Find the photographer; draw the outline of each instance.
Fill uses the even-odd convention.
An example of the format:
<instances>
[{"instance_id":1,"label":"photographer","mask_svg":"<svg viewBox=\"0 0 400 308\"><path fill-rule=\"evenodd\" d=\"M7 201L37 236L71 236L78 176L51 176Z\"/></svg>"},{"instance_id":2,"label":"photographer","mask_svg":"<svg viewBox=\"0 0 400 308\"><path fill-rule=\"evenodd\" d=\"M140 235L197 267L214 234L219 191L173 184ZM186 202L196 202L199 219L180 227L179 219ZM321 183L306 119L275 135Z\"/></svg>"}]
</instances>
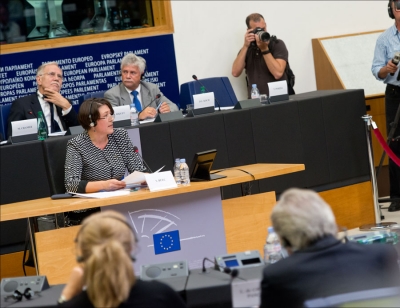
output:
<instances>
[{"instance_id":1,"label":"photographer","mask_svg":"<svg viewBox=\"0 0 400 308\"><path fill-rule=\"evenodd\" d=\"M260 93L269 95L268 83L283 80L287 80L285 70L288 60L288 51L283 41L272 36L268 40L264 41L260 39L260 33L262 38L270 36L266 33L266 23L262 15L257 13L252 13L246 19L246 24L248 29L245 34L243 46L236 58L232 67L232 76L239 77L244 69L246 69L248 94L250 99L251 84L257 84Z\"/></svg>"}]
</instances>

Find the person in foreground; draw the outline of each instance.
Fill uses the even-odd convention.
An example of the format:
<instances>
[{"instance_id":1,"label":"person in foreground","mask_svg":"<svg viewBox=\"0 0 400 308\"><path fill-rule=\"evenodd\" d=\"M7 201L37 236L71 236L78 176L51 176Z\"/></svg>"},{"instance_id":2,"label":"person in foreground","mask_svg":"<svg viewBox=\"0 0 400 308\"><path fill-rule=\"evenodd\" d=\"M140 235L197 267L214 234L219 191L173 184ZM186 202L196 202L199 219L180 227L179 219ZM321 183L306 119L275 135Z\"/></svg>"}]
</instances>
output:
<instances>
[{"instance_id":1,"label":"person in foreground","mask_svg":"<svg viewBox=\"0 0 400 308\"><path fill-rule=\"evenodd\" d=\"M77 261L82 264L74 268L68 282L62 292L59 302L59 307L171 307L175 308L186 307L183 301L177 293L167 285L157 281L142 281L136 279L133 266L131 253L135 250L136 235L126 219L122 214L110 210L94 214L85 219L75 239L77 255Z\"/></svg>"},{"instance_id":2,"label":"person in foreground","mask_svg":"<svg viewBox=\"0 0 400 308\"><path fill-rule=\"evenodd\" d=\"M128 53L121 61L121 73L122 83L108 90L103 96L108 99L113 106L131 105L133 102L139 114L139 119L143 120L147 118L156 118L157 112L166 113L173 111L178 111L178 107L166 97L162 93L157 85L149 82L142 81L142 77L145 71L146 66L146 62L144 58L137 56L132 53Z\"/></svg>"},{"instance_id":3,"label":"person in foreground","mask_svg":"<svg viewBox=\"0 0 400 308\"><path fill-rule=\"evenodd\" d=\"M126 169L131 173L135 171L145 171L146 169L139 155L134 151L132 143L125 129L113 129L114 111L110 103L105 98L92 98L83 102L79 111L78 119L85 131L68 141L65 166L65 186L67 192L88 193L102 191L110 191L120 189L126 186L125 182L121 181L125 174Z\"/></svg>"},{"instance_id":4,"label":"person in foreground","mask_svg":"<svg viewBox=\"0 0 400 308\"><path fill-rule=\"evenodd\" d=\"M272 224L281 241L283 247L288 251L289 257L266 267L263 272L263 279L261 285L261 307L301 307L306 300L357 291L400 286L400 274L397 262L397 253L393 246L388 244L378 244L364 245L352 242L344 243L336 238L337 232L337 227L333 213L328 204L316 193L310 190L290 189L283 193L279 201L274 208L271 215Z\"/></svg>"},{"instance_id":5,"label":"person in foreground","mask_svg":"<svg viewBox=\"0 0 400 308\"><path fill-rule=\"evenodd\" d=\"M400 107L400 70L399 68L400 64L396 65L393 61L396 52L400 52L400 0L395 1L391 0L388 3L388 9L389 17L395 20L394 24L380 35L377 40L375 48L373 62L371 70L377 80L382 81L386 84L385 97L385 107L387 135L389 133L395 120L397 111ZM400 168L393 160L389 158L389 171L390 193L391 198L400 198ZM400 124L399 122L390 141L390 147L395 154L400 158L400 138L395 139L400 136ZM400 201L392 201L388 209L389 212L400 211Z\"/></svg>"},{"instance_id":6,"label":"person in foreground","mask_svg":"<svg viewBox=\"0 0 400 308\"><path fill-rule=\"evenodd\" d=\"M10 122L37 118L37 112L42 111L47 124L48 133L53 133L67 130L70 127L79 125L76 112L72 107L71 102L60 94L63 78L62 71L56 62L49 62L40 66L37 71L36 80L38 89L36 93L16 99L12 104L8 120L8 136L12 136L12 126Z\"/></svg>"}]
</instances>

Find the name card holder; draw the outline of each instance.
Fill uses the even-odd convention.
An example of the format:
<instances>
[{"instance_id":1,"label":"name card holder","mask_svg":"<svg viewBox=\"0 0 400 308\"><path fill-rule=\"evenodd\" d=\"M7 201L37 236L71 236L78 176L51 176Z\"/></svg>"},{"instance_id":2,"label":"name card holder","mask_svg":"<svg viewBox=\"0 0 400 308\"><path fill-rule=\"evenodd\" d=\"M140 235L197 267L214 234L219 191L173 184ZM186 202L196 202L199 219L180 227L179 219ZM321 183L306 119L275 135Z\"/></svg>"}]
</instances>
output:
<instances>
[{"instance_id":1,"label":"name card holder","mask_svg":"<svg viewBox=\"0 0 400 308\"><path fill-rule=\"evenodd\" d=\"M163 113L158 113L157 117L155 118L154 122L164 122L169 121L182 119L184 118L182 112L180 111L173 111L175 112Z\"/></svg>"},{"instance_id":2,"label":"name card holder","mask_svg":"<svg viewBox=\"0 0 400 308\"><path fill-rule=\"evenodd\" d=\"M10 136L8 140L9 142L13 144L23 142L33 141L38 140L38 135L36 134L26 134L28 135L14 136Z\"/></svg>"},{"instance_id":3,"label":"name card holder","mask_svg":"<svg viewBox=\"0 0 400 308\"><path fill-rule=\"evenodd\" d=\"M163 172L157 172L150 174L145 174L145 178L150 191L152 192L161 190L177 188L177 185L171 171L165 171Z\"/></svg>"},{"instance_id":4,"label":"name card holder","mask_svg":"<svg viewBox=\"0 0 400 308\"><path fill-rule=\"evenodd\" d=\"M114 111L115 117L113 124L114 127L117 128L131 126L130 115L130 107L129 105L125 105L123 106L113 107Z\"/></svg>"},{"instance_id":5,"label":"name card holder","mask_svg":"<svg viewBox=\"0 0 400 308\"><path fill-rule=\"evenodd\" d=\"M239 101L238 101L234 107L234 109L244 109L256 107L260 107L261 106L261 102L259 98L255 98L257 99L250 99Z\"/></svg>"},{"instance_id":6,"label":"name card holder","mask_svg":"<svg viewBox=\"0 0 400 308\"><path fill-rule=\"evenodd\" d=\"M273 82L268 83L269 92L270 94L269 99L270 103L273 103L281 101L289 100L288 90L287 85L287 83L284 79L283 81L279 81Z\"/></svg>"},{"instance_id":7,"label":"name card holder","mask_svg":"<svg viewBox=\"0 0 400 308\"><path fill-rule=\"evenodd\" d=\"M79 125L80 126L75 126L69 127L65 135L76 135L82 133L84 131L83 127Z\"/></svg>"}]
</instances>

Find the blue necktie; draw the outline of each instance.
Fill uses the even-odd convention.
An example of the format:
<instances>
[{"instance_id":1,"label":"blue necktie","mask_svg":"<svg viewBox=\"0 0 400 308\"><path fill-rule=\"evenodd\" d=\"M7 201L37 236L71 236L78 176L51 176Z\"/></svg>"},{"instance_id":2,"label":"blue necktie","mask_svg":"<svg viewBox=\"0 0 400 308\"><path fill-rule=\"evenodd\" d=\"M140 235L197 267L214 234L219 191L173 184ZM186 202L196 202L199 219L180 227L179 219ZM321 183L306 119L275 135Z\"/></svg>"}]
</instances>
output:
<instances>
[{"instance_id":1,"label":"blue necktie","mask_svg":"<svg viewBox=\"0 0 400 308\"><path fill-rule=\"evenodd\" d=\"M137 112L141 112L142 110L142 108L140 102L138 98L138 93L137 91L133 91L130 93L134 96L133 101L134 104L137 111Z\"/></svg>"}]
</instances>

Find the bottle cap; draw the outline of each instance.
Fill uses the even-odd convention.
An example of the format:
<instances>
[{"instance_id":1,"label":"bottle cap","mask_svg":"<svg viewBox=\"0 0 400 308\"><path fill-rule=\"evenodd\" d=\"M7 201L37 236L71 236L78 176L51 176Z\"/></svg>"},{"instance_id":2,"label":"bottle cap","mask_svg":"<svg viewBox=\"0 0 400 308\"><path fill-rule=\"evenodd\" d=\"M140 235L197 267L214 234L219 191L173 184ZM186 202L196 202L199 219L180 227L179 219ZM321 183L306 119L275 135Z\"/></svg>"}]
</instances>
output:
<instances>
[{"instance_id":1,"label":"bottle cap","mask_svg":"<svg viewBox=\"0 0 400 308\"><path fill-rule=\"evenodd\" d=\"M181 164L182 162L185 163L186 163L186 162L185 158L181 158L183 159L180 159Z\"/></svg>"},{"instance_id":2,"label":"bottle cap","mask_svg":"<svg viewBox=\"0 0 400 308\"><path fill-rule=\"evenodd\" d=\"M176 162L180 162L180 158L176 158L175 161Z\"/></svg>"},{"instance_id":3,"label":"bottle cap","mask_svg":"<svg viewBox=\"0 0 400 308\"><path fill-rule=\"evenodd\" d=\"M42 111L38 111L38 116L42 116L43 112Z\"/></svg>"},{"instance_id":4,"label":"bottle cap","mask_svg":"<svg viewBox=\"0 0 400 308\"><path fill-rule=\"evenodd\" d=\"M252 84L252 87L255 88L257 87L257 84Z\"/></svg>"},{"instance_id":5,"label":"bottle cap","mask_svg":"<svg viewBox=\"0 0 400 308\"><path fill-rule=\"evenodd\" d=\"M271 227L268 227L268 233L274 233L274 229L273 226L269 226Z\"/></svg>"}]
</instances>

